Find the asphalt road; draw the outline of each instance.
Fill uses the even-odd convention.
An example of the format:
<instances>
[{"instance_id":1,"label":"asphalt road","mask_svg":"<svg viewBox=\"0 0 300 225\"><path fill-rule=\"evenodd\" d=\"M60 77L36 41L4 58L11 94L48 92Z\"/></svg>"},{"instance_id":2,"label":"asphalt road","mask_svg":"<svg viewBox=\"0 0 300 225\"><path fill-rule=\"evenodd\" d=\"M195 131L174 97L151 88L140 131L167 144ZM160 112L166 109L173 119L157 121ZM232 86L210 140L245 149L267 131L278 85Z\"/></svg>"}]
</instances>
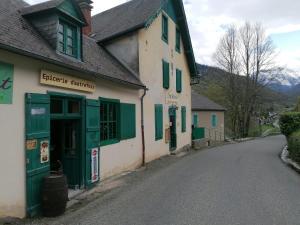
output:
<instances>
[{"instance_id":1,"label":"asphalt road","mask_svg":"<svg viewBox=\"0 0 300 225\"><path fill-rule=\"evenodd\" d=\"M240 225L300 225L300 176L281 162L278 156L285 142L284 136L274 136L238 144L228 145L194 153L180 159L169 160L162 160L161 164L166 161L166 165L144 171L130 178L131 182L110 192L75 211L53 221L54 224L133 225Z\"/></svg>"}]
</instances>

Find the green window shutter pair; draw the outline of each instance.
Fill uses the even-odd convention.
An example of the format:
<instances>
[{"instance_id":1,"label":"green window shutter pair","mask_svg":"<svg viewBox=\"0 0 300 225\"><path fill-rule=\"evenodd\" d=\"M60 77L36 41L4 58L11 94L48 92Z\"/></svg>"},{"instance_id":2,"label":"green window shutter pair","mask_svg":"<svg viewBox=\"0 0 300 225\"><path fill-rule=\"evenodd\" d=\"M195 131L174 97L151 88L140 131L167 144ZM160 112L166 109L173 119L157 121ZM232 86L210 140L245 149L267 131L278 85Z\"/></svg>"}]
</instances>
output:
<instances>
[{"instance_id":1,"label":"green window shutter pair","mask_svg":"<svg viewBox=\"0 0 300 225\"><path fill-rule=\"evenodd\" d=\"M169 63L163 60L162 62L163 78L163 88L168 89L169 89L170 83L170 67Z\"/></svg>"},{"instance_id":2,"label":"green window shutter pair","mask_svg":"<svg viewBox=\"0 0 300 225\"><path fill-rule=\"evenodd\" d=\"M163 105L159 104L158 104L156 105L155 106L155 140L161 140L163 137Z\"/></svg>"},{"instance_id":3,"label":"green window shutter pair","mask_svg":"<svg viewBox=\"0 0 300 225\"><path fill-rule=\"evenodd\" d=\"M135 104L129 104L121 103L120 108L120 136L121 140L124 140L134 138L136 137L136 109Z\"/></svg>"},{"instance_id":4,"label":"green window shutter pair","mask_svg":"<svg viewBox=\"0 0 300 225\"><path fill-rule=\"evenodd\" d=\"M168 28L169 30L168 25L168 17L164 15L162 15L162 38L167 44L168 42Z\"/></svg>"},{"instance_id":5,"label":"green window shutter pair","mask_svg":"<svg viewBox=\"0 0 300 225\"><path fill-rule=\"evenodd\" d=\"M211 123L213 128L217 127L218 120L217 122L217 116L214 114L213 113L211 120L212 120Z\"/></svg>"},{"instance_id":6,"label":"green window shutter pair","mask_svg":"<svg viewBox=\"0 0 300 225\"><path fill-rule=\"evenodd\" d=\"M182 52L181 51L181 43L180 40L181 42L180 35L180 31L177 27L176 29L176 44L175 48L178 53Z\"/></svg>"},{"instance_id":7,"label":"green window shutter pair","mask_svg":"<svg viewBox=\"0 0 300 225\"><path fill-rule=\"evenodd\" d=\"M186 132L186 107L184 106L182 107L181 108L181 113L182 127L182 132Z\"/></svg>"},{"instance_id":8,"label":"green window shutter pair","mask_svg":"<svg viewBox=\"0 0 300 225\"><path fill-rule=\"evenodd\" d=\"M176 89L177 93L181 93L182 91L182 71L177 69L176 70Z\"/></svg>"}]
</instances>

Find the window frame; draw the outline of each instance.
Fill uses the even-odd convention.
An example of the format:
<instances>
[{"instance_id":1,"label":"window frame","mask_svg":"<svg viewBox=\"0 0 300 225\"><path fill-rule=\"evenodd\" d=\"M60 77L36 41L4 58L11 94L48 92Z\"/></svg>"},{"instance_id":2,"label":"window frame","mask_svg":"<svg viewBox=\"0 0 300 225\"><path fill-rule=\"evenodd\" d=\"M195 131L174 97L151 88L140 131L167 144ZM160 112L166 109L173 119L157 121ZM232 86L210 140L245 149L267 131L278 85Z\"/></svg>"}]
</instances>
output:
<instances>
[{"instance_id":1,"label":"window frame","mask_svg":"<svg viewBox=\"0 0 300 225\"><path fill-rule=\"evenodd\" d=\"M115 99L101 98L100 99L100 146L105 146L115 144L120 142L120 100ZM102 130L103 126L105 123L109 130L110 129L110 125L111 123L115 123L116 128L115 135L113 138L110 138L110 131L108 131L108 135L107 133L108 138L104 140L102 140L102 136L103 132ZM109 113L110 105L114 105L116 110L115 112L116 114L114 120L109 120L109 116L110 112ZM107 104L107 118L104 123L103 120L104 116L102 114L102 108L103 104Z\"/></svg>"},{"instance_id":2,"label":"window frame","mask_svg":"<svg viewBox=\"0 0 300 225\"><path fill-rule=\"evenodd\" d=\"M80 38L79 33L80 28L74 24L69 22L62 18L59 18L58 26L57 39L57 51L60 53L73 58L80 58L80 46L79 42ZM72 45L68 45L68 41L69 37L72 41ZM72 51L72 54L68 52L68 47L71 47ZM71 30L72 35L71 36L68 34L68 30ZM62 26L62 32L60 28L60 27ZM58 37L62 36L62 38Z\"/></svg>"},{"instance_id":3,"label":"window frame","mask_svg":"<svg viewBox=\"0 0 300 225\"><path fill-rule=\"evenodd\" d=\"M168 44L169 40L169 21L168 16L163 13L162 16L162 40L166 43Z\"/></svg>"},{"instance_id":4,"label":"window frame","mask_svg":"<svg viewBox=\"0 0 300 225\"><path fill-rule=\"evenodd\" d=\"M212 128L217 128L218 126L218 118L216 114L214 112L211 116L211 124Z\"/></svg>"}]
</instances>

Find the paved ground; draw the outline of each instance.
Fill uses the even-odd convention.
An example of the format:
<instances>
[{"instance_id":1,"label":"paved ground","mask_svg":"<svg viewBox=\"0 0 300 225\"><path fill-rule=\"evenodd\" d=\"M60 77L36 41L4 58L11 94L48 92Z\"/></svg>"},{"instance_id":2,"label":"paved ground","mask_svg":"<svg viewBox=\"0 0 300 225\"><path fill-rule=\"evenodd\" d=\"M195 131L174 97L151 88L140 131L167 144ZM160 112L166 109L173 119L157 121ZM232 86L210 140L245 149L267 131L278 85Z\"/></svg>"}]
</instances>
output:
<instances>
[{"instance_id":1,"label":"paved ground","mask_svg":"<svg viewBox=\"0 0 300 225\"><path fill-rule=\"evenodd\" d=\"M284 136L275 136L237 144L228 145L194 153L180 159L175 157L168 159L164 159L153 164L146 170L129 176L124 185L79 208L56 220L42 220L36 223L43 224L62 224L133 225L240 225L300 225L300 176L281 162L278 156L285 142Z\"/></svg>"}]
</instances>

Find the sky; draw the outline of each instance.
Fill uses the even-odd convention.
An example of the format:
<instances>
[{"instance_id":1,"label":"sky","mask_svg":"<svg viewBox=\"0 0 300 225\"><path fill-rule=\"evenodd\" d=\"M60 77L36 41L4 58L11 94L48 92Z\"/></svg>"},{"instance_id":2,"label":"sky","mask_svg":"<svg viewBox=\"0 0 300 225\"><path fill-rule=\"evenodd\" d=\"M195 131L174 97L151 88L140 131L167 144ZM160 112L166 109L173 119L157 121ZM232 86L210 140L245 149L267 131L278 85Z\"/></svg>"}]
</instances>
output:
<instances>
[{"instance_id":1,"label":"sky","mask_svg":"<svg viewBox=\"0 0 300 225\"><path fill-rule=\"evenodd\" d=\"M299 14L300 4L300 0L210 0L183 0L194 50L196 61L203 64L212 65L216 64L213 59L212 56L220 39L224 34L226 25L234 23L240 25L247 21L255 23L258 22L262 23L266 30L268 35L273 39L274 43L278 50L277 65L285 67L294 70L300 73L300 18ZM126 2L126 0L94 0L94 5L93 14L96 14L120 4ZM25 0L32 5L46 0Z\"/></svg>"}]
</instances>

